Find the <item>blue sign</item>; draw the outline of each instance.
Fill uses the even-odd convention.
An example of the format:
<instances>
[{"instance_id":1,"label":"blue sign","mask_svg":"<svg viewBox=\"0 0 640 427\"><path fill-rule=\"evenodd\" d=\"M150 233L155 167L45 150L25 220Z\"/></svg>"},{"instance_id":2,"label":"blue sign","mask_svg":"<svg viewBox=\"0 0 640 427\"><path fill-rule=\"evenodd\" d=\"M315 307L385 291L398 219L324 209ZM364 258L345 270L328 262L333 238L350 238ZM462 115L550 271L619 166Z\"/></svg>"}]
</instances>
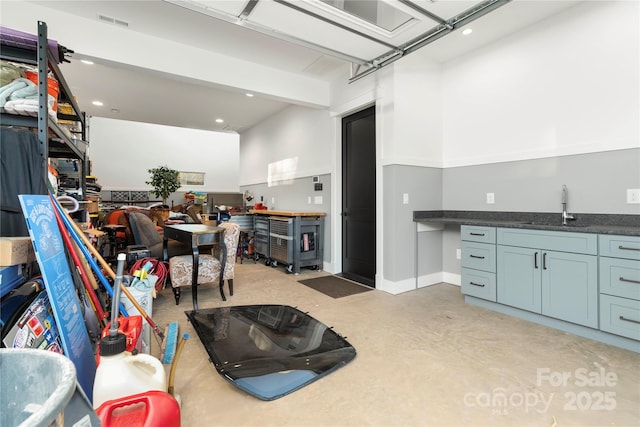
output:
<instances>
[{"instance_id":1,"label":"blue sign","mask_svg":"<svg viewBox=\"0 0 640 427\"><path fill-rule=\"evenodd\" d=\"M18 195L35 251L58 328L64 353L74 364L76 369L78 382L86 395L91 401L96 368L96 364L89 336L85 324L81 308L65 252L61 234L57 224L54 210L49 197L45 195Z\"/></svg>"}]
</instances>

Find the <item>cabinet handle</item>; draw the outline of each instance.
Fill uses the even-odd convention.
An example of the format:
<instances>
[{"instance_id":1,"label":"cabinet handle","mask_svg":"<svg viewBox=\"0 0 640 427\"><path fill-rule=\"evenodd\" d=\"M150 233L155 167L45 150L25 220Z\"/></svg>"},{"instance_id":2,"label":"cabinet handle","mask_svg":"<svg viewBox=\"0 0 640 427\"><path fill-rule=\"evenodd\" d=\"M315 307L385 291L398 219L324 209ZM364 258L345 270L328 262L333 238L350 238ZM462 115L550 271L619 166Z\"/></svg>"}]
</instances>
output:
<instances>
[{"instance_id":1,"label":"cabinet handle","mask_svg":"<svg viewBox=\"0 0 640 427\"><path fill-rule=\"evenodd\" d=\"M470 235L475 236L485 236L485 234L483 233L475 233L471 232Z\"/></svg>"},{"instance_id":2,"label":"cabinet handle","mask_svg":"<svg viewBox=\"0 0 640 427\"><path fill-rule=\"evenodd\" d=\"M538 252L535 252L534 255L534 268L537 269L538 267Z\"/></svg>"},{"instance_id":3,"label":"cabinet handle","mask_svg":"<svg viewBox=\"0 0 640 427\"><path fill-rule=\"evenodd\" d=\"M471 255L473 254L469 255L471 258L482 259L486 259L484 258L486 257L482 256Z\"/></svg>"},{"instance_id":4,"label":"cabinet handle","mask_svg":"<svg viewBox=\"0 0 640 427\"><path fill-rule=\"evenodd\" d=\"M621 276L619 279L619 280L623 282L627 282L631 283L640 284L640 281L631 279L627 279Z\"/></svg>"},{"instance_id":5,"label":"cabinet handle","mask_svg":"<svg viewBox=\"0 0 640 427\"><path fill-rule=\"evenodd\" d=\"M620 245L619 244L618 249L623 250L627 250L640 251L640 248L629 247L625 247L625 246Z\"/></svg>"},{"instance_id":6,"label":"cabinet handle","mask_svg":"<svg viewBox=\"0 0 640 427\"><path fill-rule=\"evenodd\" d=\"M543 253L542 260L542 266L543 270L546 270L547 269L546 264L546 259L547 253L545 253L547 252Z\"/></svg>"},{"instance_id":7,"label":"cabinet handle","mask_svg":"<svg viewBox=\"0 0 640 427\"><path fill-rule=\"evenodd\" d=\"M473 282L469 282L470 285L472 285L480 287L485 287L485 285L484 284L480 284Z\"/></svg>"},{"instance_id":8,"label":"cabinet handle","mask_svg":"<svg viewBox=\"0 0 640 427\"><path fill-rule=\"evenodd\" d=\"M619 316L619 319L625 321L634 323L639 324L640 324L640 321L632 319L626 318L623 316Z\"/></svg>"}]
</instances>

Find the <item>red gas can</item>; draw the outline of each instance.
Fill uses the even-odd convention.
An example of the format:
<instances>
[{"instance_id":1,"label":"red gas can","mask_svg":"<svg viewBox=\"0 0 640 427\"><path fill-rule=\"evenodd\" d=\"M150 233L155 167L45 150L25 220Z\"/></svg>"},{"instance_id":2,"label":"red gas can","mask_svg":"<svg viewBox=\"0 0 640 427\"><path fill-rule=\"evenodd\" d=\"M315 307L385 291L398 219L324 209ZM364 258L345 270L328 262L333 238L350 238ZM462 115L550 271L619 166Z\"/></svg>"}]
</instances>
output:
<instances>
[{"instance_id":1,"label":"red gas can","mask_svg":"<svg viewBox=\"0 0 640 427\"><path fill-rule=\"evenodd\" d=\"M134 315L127 317L118 317L118 332L126 336L126 352L132 352L136 351L140 352L142 345L142 331L143 325L142 316L138 315ZM112 323L110 321L103 330L101 337L103 338L109 335L109 331ZM96 365L99 365L100 359L100 352L98 347L96 354Z\"/></svg>"},{"instance_id":2,"label":"red gas can","mask_svg":"<svg viewBox=\"0 0 640 427\"><path fill-rule=\"evenodd\" d=\"M96 411L103 427L155 427L159 426L168 427L180 427L180 408L178 403L172 395L166 392L160 391L148 391L146 392L104 402Z\"/></svg>"}]
</instances>

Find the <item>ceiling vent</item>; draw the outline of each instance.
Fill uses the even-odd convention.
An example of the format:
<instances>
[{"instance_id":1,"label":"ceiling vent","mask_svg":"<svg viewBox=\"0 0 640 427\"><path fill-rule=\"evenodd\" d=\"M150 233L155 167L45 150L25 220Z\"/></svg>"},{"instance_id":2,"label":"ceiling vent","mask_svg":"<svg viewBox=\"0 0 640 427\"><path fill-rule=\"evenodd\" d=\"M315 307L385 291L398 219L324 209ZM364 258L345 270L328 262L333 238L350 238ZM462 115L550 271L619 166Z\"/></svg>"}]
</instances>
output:
<instances>
[{"instance_id":1,"label":"ceiling vent","mask_svg":"<svg viewBox=\"0 0 640 427\"><path fill-rule=\"evenodd\" d=\"M111 17L105 15L99 14L98 16L98 20L104 22L120 26L127 28L129 27L129 23L125 21Z\"/></svg>"}]
</instances>

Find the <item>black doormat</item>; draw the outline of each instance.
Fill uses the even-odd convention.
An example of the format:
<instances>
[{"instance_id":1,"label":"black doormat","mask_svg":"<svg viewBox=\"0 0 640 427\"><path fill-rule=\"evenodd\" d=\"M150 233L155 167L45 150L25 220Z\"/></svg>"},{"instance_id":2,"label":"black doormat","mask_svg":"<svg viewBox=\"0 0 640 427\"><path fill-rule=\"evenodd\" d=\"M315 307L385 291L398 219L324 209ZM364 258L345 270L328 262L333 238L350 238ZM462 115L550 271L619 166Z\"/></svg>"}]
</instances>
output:
<instances>
[{"instance_id":1,"label":"black doormat","mask_svg":"<svg viewBox=\"0 0 640 427\"><path fill-rule=\"evenodd\" d=\"M346 339L321 322L293 307L281 305L248 305L205 309L185 312L220 375L235 386L262 400L273 400L299 389L342 367L355 358L357 352Z\"/></svg>"},{"instance_id":2,"label":"black doormat","mask_svg":"<svg viewBox=\"0 0 640 427\"><path fill-rule=\"evenodd\" d=\"M311 279L301 280L298 282L322 293L334 298L339 298L364 292L370 291L374 289L333 275L329 275Z\"/></svg>"}]
</instances>

